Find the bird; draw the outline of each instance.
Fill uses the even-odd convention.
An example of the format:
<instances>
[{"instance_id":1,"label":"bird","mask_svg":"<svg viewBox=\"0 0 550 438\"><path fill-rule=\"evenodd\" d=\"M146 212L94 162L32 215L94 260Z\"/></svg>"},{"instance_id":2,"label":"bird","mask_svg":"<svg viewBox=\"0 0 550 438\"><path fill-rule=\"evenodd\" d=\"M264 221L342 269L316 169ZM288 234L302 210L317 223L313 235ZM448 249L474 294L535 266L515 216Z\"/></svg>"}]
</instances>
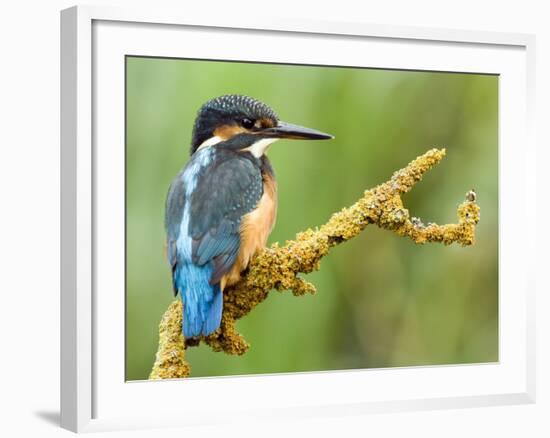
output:
<instances>
[{"instance_id":1,"label":"bird","mask_svg":"<svg viewBox=\"0 0 550 438\"><path fill-rule=\"evenodd\" d=\"M174 296L179 294L183 307L182 330L185 339L210 335L220 327L223 309L223 293L226 288L236 283L256 252L264 247L275 223L277 211L277 186L273 168L266 154L271 145L279 139L321 140L335 138L330 134L281 121L273 109L255 98L236 94L228 94L208 100L198 111L193 127L189 160L169 186L165 207L166 253L171 272Z\"/></svg>"}]
</instances>

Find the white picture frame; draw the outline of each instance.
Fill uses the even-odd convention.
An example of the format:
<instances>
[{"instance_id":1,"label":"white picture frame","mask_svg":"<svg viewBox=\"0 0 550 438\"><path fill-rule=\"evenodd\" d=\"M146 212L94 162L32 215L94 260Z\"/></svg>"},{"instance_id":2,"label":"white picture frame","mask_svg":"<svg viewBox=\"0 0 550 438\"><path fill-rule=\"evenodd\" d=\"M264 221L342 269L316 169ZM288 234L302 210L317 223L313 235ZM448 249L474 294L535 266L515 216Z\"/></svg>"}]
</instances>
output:
<instances>
[{"instance_id":1,"label":"white picture frame","mask_svg":"<svg viewBox=\"0 0 550 438\"><path fill-rule=\"evenodd\" d=\"M79 432L210 423L215 409L217 422L229 421L237 417L271 418L286 414L294 416L362 414L371 412L527 403L535 402L534 289L531 278L534 265L526 255L534 243L535 218L528 208L513 210L514 205L534 203L535 168L532 126L533 113L535 40L532 35L384 26L360 23L315 22L268 18L228 22L214 15L198 16L155 10L129 10L105 7L79 6L61 11L61 250L61 427ZM297 62L301 60L300 44L334 44L329 54L312 51L310 62L323 65L329 55L333 63L350 66L346 46L370 44L373 48L369 66L392 68L483 72L501 75L499 107L500 285L500 361L496 364L312 373L153 382L125 383L123 356L123 290L117 287L124 275L121 265L120 229L111 226L117 219L104 220L97 205L111 206L120 213L120 191L110 189L120 183L124 171L120 122L124 78L120 73L123 54L140 54L182 57L181 39L194 38L192 56L213 59L242 59L243 54L228 54L221 44L219 53L207 41L222 38L241 38L253 35L254 39L285 39L287 47L295 46L294 52L261 54L252 42L249 46L249 60ZM182 382L195 401L195 407L171 402L181 389ZM216 392L220 404L232 397L232 409L210 406L204 409L208 395ZM115 146L108 161L95 149L106 141ZM527 240L513 233L518 224L531 231ZM104 95L116 96L105 106ZM369 392L356 391L368 382ZM294 388L292 400L288 396L288 387ZM514 181L505 178L514 171Z\"/></svg>"}]
</instances>

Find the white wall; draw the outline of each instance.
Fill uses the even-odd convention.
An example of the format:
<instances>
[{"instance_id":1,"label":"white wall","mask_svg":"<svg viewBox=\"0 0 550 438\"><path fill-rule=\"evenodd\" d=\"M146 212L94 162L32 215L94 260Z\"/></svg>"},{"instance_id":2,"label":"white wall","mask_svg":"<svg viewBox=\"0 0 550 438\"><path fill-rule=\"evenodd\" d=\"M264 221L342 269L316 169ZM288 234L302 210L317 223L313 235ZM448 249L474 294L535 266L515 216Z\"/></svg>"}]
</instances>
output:
<instances>
[{"instance_id":1,"label":"white wall","mask_svg":"<svg viewBox=\"0 0 550 438\"><path fill-rule=\"evenodd\" d=\"M44 436L69 434L56 427L58 407L59 253L59 10L74 4L63 0L2 2L0 10L0 106L1 110L0 135L0 251L0 340L0 377L0 429L11 429L4 436ZM227 0L217 5L211 0L204 3L210 8L226 10L228 14L274 14L323 19L379 23L537 33L537 77L539 156L539 187L548 188L548 149L550 145L547 127L550 116L548 109L550 69L550 15L545 9L545 1L504 2L500 0L465 0L453 2L420 0L375 2L343 0L311 3L286 0ZM292 436L324 433L341 437L350 435L369 436L493 436L499 433L511 436L549 436L550 384L548 377L550 352L548 312L550 305L548 281L540 279L538 302L538 358L539 400L536 405L354 417L339 419L323 419L256 426L235 426L222 430L213 427L183 431L139 432L140 436L162 436L187 434L217 436L230 432L236 436L285 434ZM196 1L156 1L158 7L195 7ZM151 6L153 2L127 0L95 3ZM548 248L548 237L541 235L540 246ZM540 258L539 271L546 269L548 262ZM546 217L549 209L543 205L539 217ZM130 433L116 433L107 436L119 437Z\"/></svg>"}]
</instances>

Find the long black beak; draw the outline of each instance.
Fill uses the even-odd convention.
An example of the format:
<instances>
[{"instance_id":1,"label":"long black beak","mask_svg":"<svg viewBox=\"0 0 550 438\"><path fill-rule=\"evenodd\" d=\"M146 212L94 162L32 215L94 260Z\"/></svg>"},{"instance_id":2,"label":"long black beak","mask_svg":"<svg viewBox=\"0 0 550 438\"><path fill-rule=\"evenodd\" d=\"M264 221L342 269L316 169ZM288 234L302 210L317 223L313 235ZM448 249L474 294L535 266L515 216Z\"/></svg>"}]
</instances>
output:
<instances>
[{"instance_id":1,"label":"long black beak","mask_svg":"<svg viewBox=\"0 0 550 438\"><path fill-rule=\"evenodd\" d=\"M277 138L312 140L332 139L334 136L312 129L280 121L279 120L277 126L263 130L261 134L268 137Z\"/></svg>"}]
</instances>

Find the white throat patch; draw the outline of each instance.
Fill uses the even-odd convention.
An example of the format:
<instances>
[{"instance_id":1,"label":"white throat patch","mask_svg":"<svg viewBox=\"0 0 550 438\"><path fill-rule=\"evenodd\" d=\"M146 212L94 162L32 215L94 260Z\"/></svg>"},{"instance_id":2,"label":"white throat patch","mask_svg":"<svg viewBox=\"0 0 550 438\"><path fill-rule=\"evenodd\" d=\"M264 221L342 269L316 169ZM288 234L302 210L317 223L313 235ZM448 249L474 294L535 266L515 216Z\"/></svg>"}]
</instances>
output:
<instances>
[{"instance_id":1,"label":"white throat patch","mask_svg":"<svg viewBox=\"0 0 550 438\"><path fill-rule=\"evenodd\" d=\"M214 136L204 141L197 149L197 151L214 145L220 143L222 140L223 139L217 136Z\"/></svg>"},{"instance_id":2,"label":"white throat patch","mask_svg":"<svg viewBox=\"0 0 550 438\"><path fill-rule=\"evenodd\" d=\"M241 150L248 151L257 158L260 158L269 148L271 144L278 140L278 138L264 138L257 141L250 146ZM213 146L225 140L220 137L214 136L202 142L195 152Z\"/></svg>"},{"instance_id":3,"label":"white throat patch","mask_svg":"<svg viewBox=\"0 0 550 438\"><path fill-rule=\"evenodd\" d=\"M260 158L269 148L271 144L278 140L278 138L264 138L254 143L249 147L242 150L248 151L257 158Z\"/></svg>"}]
</instances>

